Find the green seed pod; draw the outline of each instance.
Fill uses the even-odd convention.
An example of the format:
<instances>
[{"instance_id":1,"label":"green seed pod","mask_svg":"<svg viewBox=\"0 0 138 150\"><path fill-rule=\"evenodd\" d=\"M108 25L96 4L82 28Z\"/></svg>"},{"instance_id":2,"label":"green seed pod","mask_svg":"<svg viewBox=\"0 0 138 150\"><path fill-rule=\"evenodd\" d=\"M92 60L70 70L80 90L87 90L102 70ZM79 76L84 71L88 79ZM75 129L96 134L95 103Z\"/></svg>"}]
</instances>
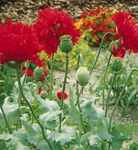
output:
<instances>
[{"instance_id":1,"label":"green seed pod","mask_svg":"<svg viewBox=\"0 0 138 150\"><path fill-rule=\"evenodd\" d=\"M120 60L116 60L112 63L111 68L112 72L117 72L121 71L122 67L122 62Z\"/></svg>"},{"instance_id":2,"label":"green seed pod","mask_svg":"<svg viewBox=\"0 0 138 150\"><path fill-rule=\"evenodd\" d=\"M81 86L86 86L88 84L90 77L88 69L85 67L80 67L77 71L76 75L76 79Z\"/></svg>"},{"instance_id":3,"label":"green seed pod","mask_svg":"<svg viewBox=\"0 0 138 150\"><path fill-rule=\"evenodd\" d=\"M34 71L34 78L35 80L39 80L43 72L43 69L39 67L36 67Z\"/></svg>"},{"instance_id":4,"label":"green seed pod","mask_svg":"<svg viewBox=\"0 0 138 150\"><path fill-rule=\"evenodd\" d=\"M67 53L68 53L72 50L73 46L72 40L70 36L69 35L65 35L60 38L60 43L59 47L62 52Z\"/></svg>"}]
</instances>

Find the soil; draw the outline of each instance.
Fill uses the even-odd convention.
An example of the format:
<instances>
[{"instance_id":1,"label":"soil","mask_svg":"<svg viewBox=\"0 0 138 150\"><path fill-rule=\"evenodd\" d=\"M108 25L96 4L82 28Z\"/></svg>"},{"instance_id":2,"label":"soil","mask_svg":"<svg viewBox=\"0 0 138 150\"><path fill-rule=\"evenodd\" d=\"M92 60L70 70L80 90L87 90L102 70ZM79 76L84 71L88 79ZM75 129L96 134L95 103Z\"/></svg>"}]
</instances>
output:
<instances>
[{"instance_id":1,"label":"soil","mask_svg":"<svg viewBox=\"0 0 138 150\"><path fill-rule=\"evenodd\" d=\"M78 17L79 15L82 11L97 7L98 6L103 6L112 7L123 9L128 9L132 11L135 17L136 16L138 19L138 0L97 0L0 0L0 20L2 21L6 19L7 18L11 18L15 20L20 20L29 23L31 23L35 18L37 10L41 8L50 6L54 7L67 9L73 16Z\"/></svg>"}]
</instances>

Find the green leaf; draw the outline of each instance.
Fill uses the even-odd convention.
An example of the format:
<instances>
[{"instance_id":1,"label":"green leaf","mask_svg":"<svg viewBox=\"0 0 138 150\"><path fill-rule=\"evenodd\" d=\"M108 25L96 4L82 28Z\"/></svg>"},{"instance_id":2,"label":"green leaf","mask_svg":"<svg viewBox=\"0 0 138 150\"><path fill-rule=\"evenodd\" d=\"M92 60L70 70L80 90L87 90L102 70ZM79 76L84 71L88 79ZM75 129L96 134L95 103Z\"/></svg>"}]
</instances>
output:
<instances>
[{"instance_id":1,"label":"green leaf","mask_svg":"<svg viewBox=\"0 0 138 150\"><path fill-rule=\"evenodd\" d=\"M53 100L45 99L47 100L42 99L39 95L34 95L36 100L40 103L42 109L43 109L48 112L49 111L56 111L60 110L60 107L59 107L57 102Z\"/></svg>"},{"instance_id":2,"label":"green leaf","mask_svg":"<svg viewBox=\"0 0 138 150\"><path fill-rule=\"evenodd\" d=\"M66 126L62 126L62 131L61 132L55 131L54 131L48 134L50 135L48 135L49 139L50 139L56 142L58 142L62 145L67 144L65 143L71 142L74 138L75 140L75 136L76 132L75 134L75 129L71 127Z\"/></svg>"},{"instance_id":3,"label":"green leaf","mask_svg":"<svg viewBox=\"0 0 138 150\"><path fill-rule=\"evenodd\" d=\"M129 139L128 135L124 134L125 133L120 132L114 127L112 130L112 140L111 145L113 150L118 150L116 149L120 150L122 147L123 142Z\"/></svg>"},{"instance_id":4,"label":"green leaf","mask_svg":"<svg viewBox=\"0 0 138 150\"><path fill-rule=\"evenodd\" d=\"M8 98L6 98L3 105L3 109L7 118L9 123L10 123L10 126L16 123L19 118L19 115L18 110L19 112L18 108L18 104L16 103L12 103L8 101ZM2 128L6 128L4 119L1 110L0 113L0 121L1 119L0 123L0 127Z\"/></svg>"}]
</instances>

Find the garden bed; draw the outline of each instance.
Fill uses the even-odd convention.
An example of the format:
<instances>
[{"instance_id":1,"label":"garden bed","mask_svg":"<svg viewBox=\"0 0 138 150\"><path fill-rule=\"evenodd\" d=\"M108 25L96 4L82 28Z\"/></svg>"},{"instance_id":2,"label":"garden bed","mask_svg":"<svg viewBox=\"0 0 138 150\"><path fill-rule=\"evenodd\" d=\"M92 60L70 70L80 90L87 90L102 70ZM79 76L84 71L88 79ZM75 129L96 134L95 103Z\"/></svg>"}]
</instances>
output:
<instances>
[{"instance_id":1,"label":"garden bed","mask_svg":"<svg viewBox=\"0 0 138 150\"><path fill-rule=\"evenodd\" d=\"M0 17L1 21L0 26L0 120L0 147L4 150L86 150L138 150L138 107L138 63L137 59L138 55L138 28L137 19L133 17L138 14L127 11L131 9L136 10L137 6L137 1L120 2L103 0L99 1L82 0L78 1L74 0L67 1L63 0L57 1L50 1L40 0L36 1L26 0L11 0L0 5Z\"/></svg>"}]
</instances>

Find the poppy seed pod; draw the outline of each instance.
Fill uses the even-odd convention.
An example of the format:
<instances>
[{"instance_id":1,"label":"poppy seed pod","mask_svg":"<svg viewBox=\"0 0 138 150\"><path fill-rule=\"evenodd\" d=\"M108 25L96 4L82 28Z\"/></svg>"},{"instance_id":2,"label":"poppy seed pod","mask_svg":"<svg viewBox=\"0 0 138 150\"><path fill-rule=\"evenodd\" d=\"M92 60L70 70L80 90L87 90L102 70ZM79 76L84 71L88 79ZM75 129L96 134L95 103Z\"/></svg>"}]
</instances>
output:
<instances>
[{"instance_id":1,"label":"poppy seed pod","mask_svg":"<svg viewBox=\"0 0 138 150\"><path fill-rule=\"evenodd\" d=\"M81 86L86 86L88 84L90 77L88 69L85 67L80 67L77 71L76 75L76 79Z\"/></svg>"},{"instance_id":2,"label":"poppy seed pod","mask_svg":"<svg viewBox=\"0 0 138 150\"><path fill-rule=\"evenodd\" d=\"M61 36L60 40L60 44L59 47L61 51L65 53L69 53L72 49L73 45L71 37L72 36L66 35L62 36Z\"/></svg>"}]
</instances>

